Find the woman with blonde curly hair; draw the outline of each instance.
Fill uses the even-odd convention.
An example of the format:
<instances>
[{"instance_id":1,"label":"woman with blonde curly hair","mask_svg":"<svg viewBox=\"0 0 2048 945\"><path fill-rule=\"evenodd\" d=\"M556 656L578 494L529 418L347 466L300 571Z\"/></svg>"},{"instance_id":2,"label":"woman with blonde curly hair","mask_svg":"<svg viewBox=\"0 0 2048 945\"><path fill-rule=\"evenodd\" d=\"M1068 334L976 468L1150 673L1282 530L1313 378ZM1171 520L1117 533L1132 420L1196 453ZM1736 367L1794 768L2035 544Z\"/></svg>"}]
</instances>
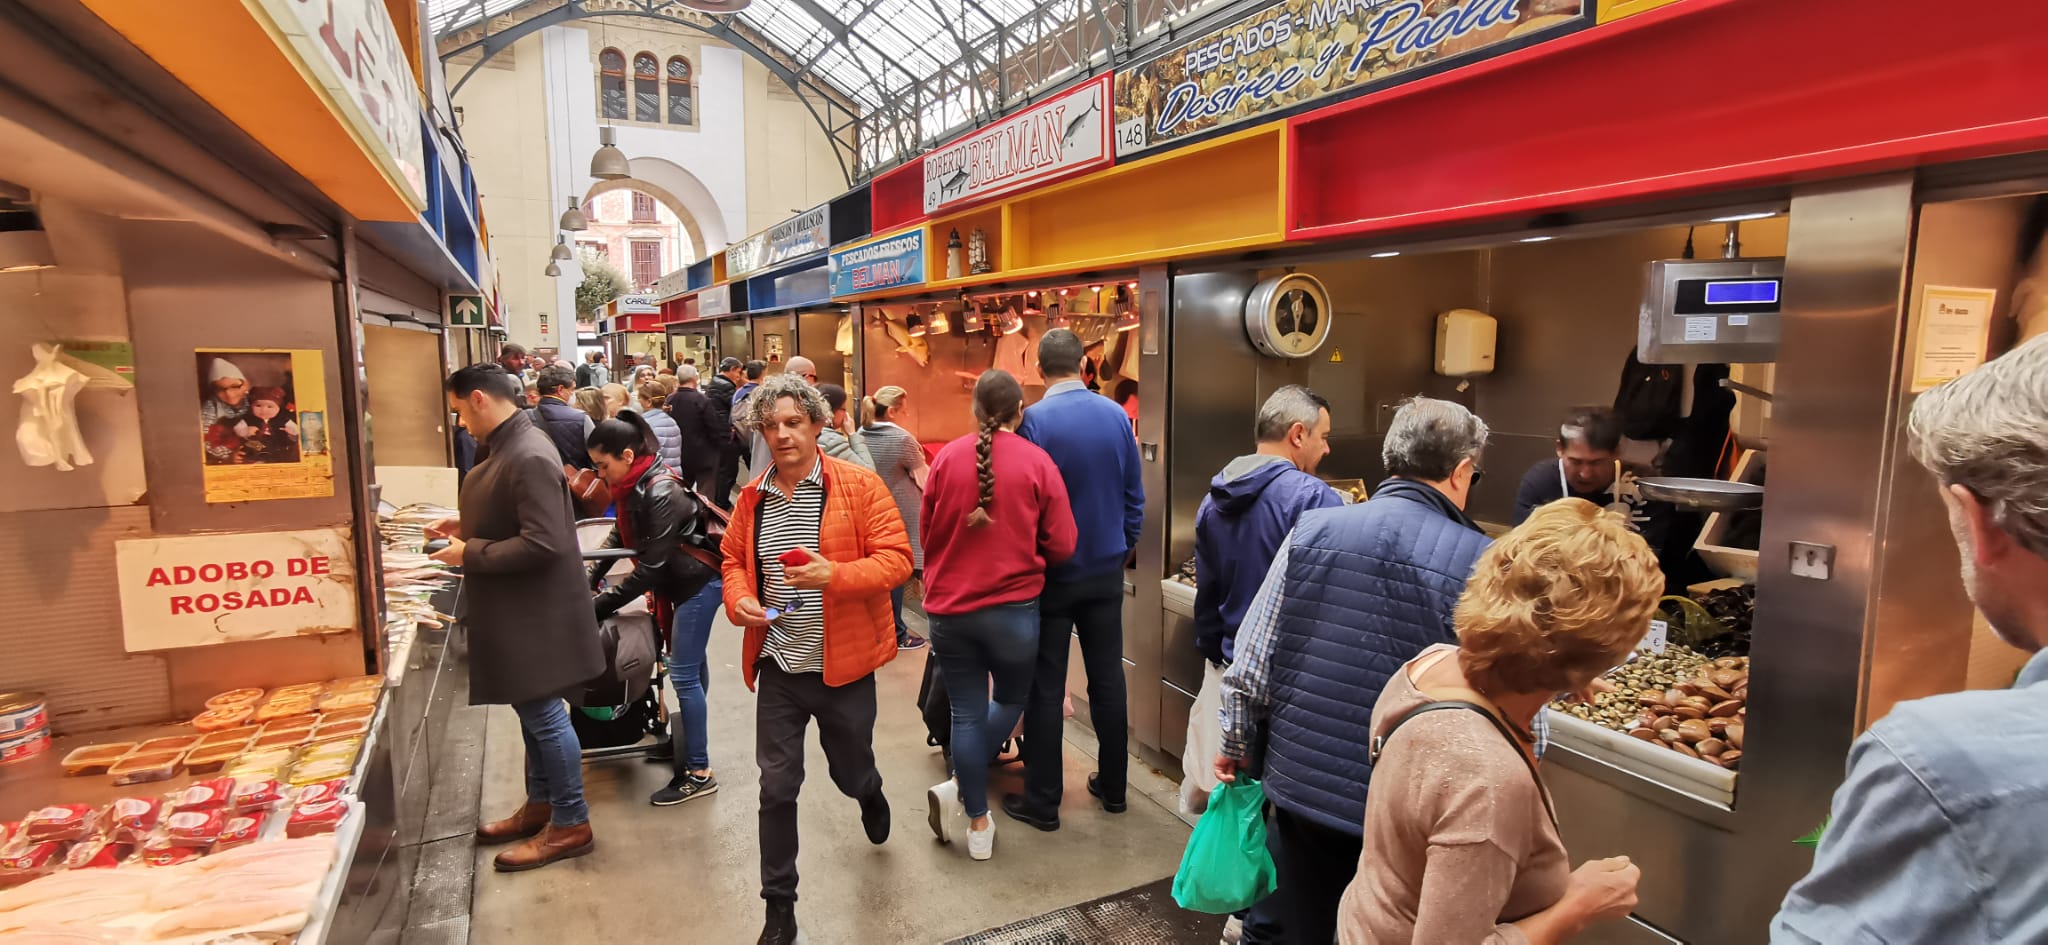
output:
<instances>
[{"instance_id":1,"label":"woman with blonde curly hair","mask_svg":"<svg viewBox=\"0 0 2048 945\"><path fill-rule=\"evenodd\" d=\"M1619 516L1576 498L1541 507L1522 525L1483 553L1454 614L1459 646L1433 646L1403 667L1385 687L1373 711L1375 767L1366 809L1363 856L1340 910L1340 943L1411 942L1417 945L1548 945L1569 940L1594 922L1626 916L1634 906L1639 870L1624 857L1589 861L1573 872L1559 836L1549 796L1536 771L1532 725L1546 703L1561 692L1581 692L1629 655L1644 635L1664 582L1655 555Z\"/></svg>"}]
</instances>

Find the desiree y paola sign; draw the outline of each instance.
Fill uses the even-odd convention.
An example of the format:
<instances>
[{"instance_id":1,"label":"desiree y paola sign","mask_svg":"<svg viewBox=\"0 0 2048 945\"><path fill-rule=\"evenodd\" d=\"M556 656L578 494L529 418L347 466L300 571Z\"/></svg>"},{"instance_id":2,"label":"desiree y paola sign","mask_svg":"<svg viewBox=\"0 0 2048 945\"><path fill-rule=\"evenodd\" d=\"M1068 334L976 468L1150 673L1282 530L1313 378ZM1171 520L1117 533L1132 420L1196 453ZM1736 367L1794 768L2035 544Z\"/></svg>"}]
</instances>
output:
<instances>
[{"instance_id":1,"label":"desiree y paola sign","mask_svg":"<svg viewBox=\"0 0 2048 945\"><path fill-rule=\"evenodd\" d=\"M298 531L230 534L128 540L116 542L116 564L126 647L131 652L180 648L249 640L349 632L358 628L350 541L339 528Z\"/></svg>"},{"instance_id":2,"label":"desiree y paola sign","mask_svg":"<svg viewBox=\"0 0 2048 945\"><path fill-rule=\"evenodd\" d=\"M1391 84L1431 72L1464 65L1526 44L1553 38L1590 23L1588 0L1280 0L1233 23L1115 74L1115 154L1119 159L1156 146L1308 102Z\"/></svg>"}]
</instances>

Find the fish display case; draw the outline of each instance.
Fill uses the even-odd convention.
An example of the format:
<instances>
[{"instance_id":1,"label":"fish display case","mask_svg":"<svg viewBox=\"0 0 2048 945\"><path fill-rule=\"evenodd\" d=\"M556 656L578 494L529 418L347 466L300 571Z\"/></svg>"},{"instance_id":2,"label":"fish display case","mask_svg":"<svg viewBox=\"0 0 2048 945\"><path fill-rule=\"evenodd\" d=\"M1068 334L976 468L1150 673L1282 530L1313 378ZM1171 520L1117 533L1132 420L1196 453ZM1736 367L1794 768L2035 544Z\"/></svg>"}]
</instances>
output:
<instances>
[{"instance_id":1,"label":"fish display case","mask_svg":"<svg viewBox=\"0 0 2048 945\"><path fill-rule=\"evenodd\" d=\"M389 711L383 676L221 692L201 715L187 723L133 727L56 739L51 750L0 775L0 934L60 925L101 935L106 942L202 939L252 935L291 937L308 945L323 945L347 895L368 816L365 793L374 793L381 723Z\"/></svg>"}]
</instances>

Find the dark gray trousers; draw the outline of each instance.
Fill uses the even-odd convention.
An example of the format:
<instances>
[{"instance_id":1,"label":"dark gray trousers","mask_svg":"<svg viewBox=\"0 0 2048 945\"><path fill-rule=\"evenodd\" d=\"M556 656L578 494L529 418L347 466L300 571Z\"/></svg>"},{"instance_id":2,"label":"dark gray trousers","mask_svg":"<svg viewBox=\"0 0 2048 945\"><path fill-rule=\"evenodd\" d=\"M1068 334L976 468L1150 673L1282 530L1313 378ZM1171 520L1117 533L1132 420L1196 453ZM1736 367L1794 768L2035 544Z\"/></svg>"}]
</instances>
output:
<instances>
[{"instance_id":1,"label":"dark gray trousers","mask_svg":"<svg viewBox=\"0 0 2048 945\"><path fill-rule=\"evenodd\" d=\"M798 880L798 796L803 782L807 734L811 720L816 720L831 779L842 793L857 800L880 793L883 781L875 765L872 742L877 713L876 684L872 674L842 687L825 686L820 673L788 674L765 657L758 666L757 731L757 761L760 771L759 829L763 899L796 901Z\"/></svg>"}]
</instances>

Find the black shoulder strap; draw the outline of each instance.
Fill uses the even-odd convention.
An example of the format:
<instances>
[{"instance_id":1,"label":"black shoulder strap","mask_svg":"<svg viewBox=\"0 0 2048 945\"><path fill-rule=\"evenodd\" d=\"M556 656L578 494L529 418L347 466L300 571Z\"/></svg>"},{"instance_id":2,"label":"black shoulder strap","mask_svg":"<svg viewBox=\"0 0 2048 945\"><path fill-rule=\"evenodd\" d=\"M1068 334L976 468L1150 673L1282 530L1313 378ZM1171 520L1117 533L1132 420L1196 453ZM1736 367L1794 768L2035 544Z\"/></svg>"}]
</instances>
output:
<instances>
[{"instance_id":1,"label":"black shoulder strap","mask_svg":"<svg viewBox=\"0 0 2048 945\"><path fill-rule=\"evenodd\" d=\"M1387 731L1371 739L1368 758L1372 764L1377 765L1388 741L1403 725L1424 714L1435 711L1454 710L1468 710L1486 718L1520 758L1529 772L1554 828L1558 828L1558 823L1551 799L1533 763L1514 735L1495 713L1475 703L1455 700L1433 701L1398 718Z\"/></svg>"}]
</instances>

